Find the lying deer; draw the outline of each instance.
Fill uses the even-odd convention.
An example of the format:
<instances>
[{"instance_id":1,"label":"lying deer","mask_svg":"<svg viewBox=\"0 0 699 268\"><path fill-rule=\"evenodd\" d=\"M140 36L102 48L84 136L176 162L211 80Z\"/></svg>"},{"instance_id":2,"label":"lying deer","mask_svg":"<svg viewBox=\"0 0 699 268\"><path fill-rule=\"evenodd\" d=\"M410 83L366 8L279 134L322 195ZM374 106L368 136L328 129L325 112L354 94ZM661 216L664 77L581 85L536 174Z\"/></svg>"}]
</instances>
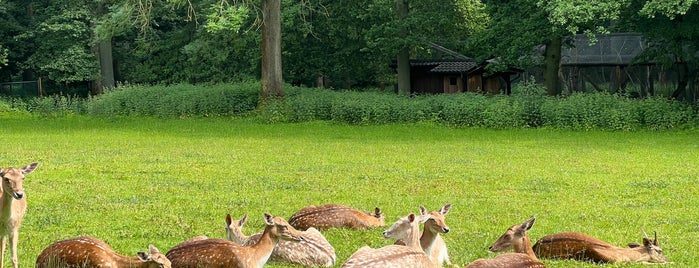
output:
<instances>
[{"instance_id":1,"label":"lying deer","mask_svg":"<svg viewBox=\"0 0 699 268\"><path fill-rule=\"evenodd\" d=\"M530 240L527 233L534 224L535 217L521 224L511 226L497 241L495 241L488 249L493 252L501 252L513 249L515 253L507 253L499 255L492 259L479 259L469 264L466 268L483 268L487 267L500 268L545 268L544 264L538 260L532 249Z\"/></svg>"},{"instance_id":2,"label":"lying deer","mask_svg":"<svg viewBox=\"0 0 699 268\"><path fill-rule=\"evenodd\" d=\"M656 233L654 240L644 237L642 246L635 243L630 243L628 248L617 247L598 239L582 233L570 232L565 232L546 236L538 240L533 249L537 256L541 258L582 260L600 263L629 262L654 263L666 263L667 260L658 244Z\"/></svg>"},{"instance_id":3,"label":"lying deer","mask_svg":"<svg viewBox=\"0 0 699 268\"><path fill-rule=\"evenodd\" d=\"M154 245L149 245L149 249L150 253L138 252L136 257L129 257L118 254L106 243L96 238L84 236L56 242L43 250L38 257L36 263L37 268L71 267L90 268L108 267L119 268L135 268L139 267L148 268L171 268L171 263Z\"/></svg>"},{"instance_id":4,"label":"lying deer","mask_svg":"<svg viewBox=\"0 0 699 268\"><path fill-rule=\"evenodd\" d=\"M33 172L38 165L36 161L20 169L11 167L0 169L0 175L2 178L2 198L0 198L0 233L1 239L0 244L0 268L4 267L4 256L8 235L10 242L13 268L19 267L17 252L19 231L20 224L26 211L27 204L23 187L23 182L26 175Z\"/></svg>"},{"instance_id":5,"label":"lying deer","mask_svg":"<svg viewBox=\"0 0 699 268\"><path fill-rule=\"evenodd\" d=\"M299 230L305 230L311 227L321 230L333 228L366 229L385 225L385 219L379 208L376 208L373 214L365 212L349 207L337 204L327 204L320 206L309 206L300 210L290 217L289 223Z\"/></svg>"},{"instance_id":6,"label":"lying deer","mask_svg":"<svg viewBox=\"0 0 699 268\"><path fill-rule=\"evenodd\" d=\"M267 262L279 240L302 241L304 240L301 233L288 224L283 218L278 217L274 217L268 214L264 214L264 218L266 226L258 242L250 246L243 246L231 241L223 239L215 239L189 240L171 249L166 255L171 261L173 267L191 268L208 267L242 268L261 267Z\"/></svg>"},{"instance_id":7,"label":"lying deer","mask_svg":"<svg viewBox=\"0 0 699 268\"><path fill-rule=\"evenodd\" d=\"M420 211L422 219L421 222L424 222L424 226L423 231L420 237L420 245L424 252L435 262L441 265L445 263L450 266L453 266L449 258L446 244L440 234L441 233L448 233L451 229L446 225L444 216L449 212L451 205L447 204L438 211L427 212L426 208L420 205ZM394 244L405 245L405 241L399 240Z\"/></svg>"},{"instance_id":8,"label":"lying deer","mask_svg":"<svg viewBox=\"0 0 699 268\"><path fill-rule=\"evenodd\" d=\"M387 230L383 234L385 238L391 238L404 241L406 245L390 245L375 249L365 246L356 251L341 267L345 268L360 267L412 267L419 268L440 267L437 263L432 261L425 253L420 246L419 229L419 221L414 213L400 219Z\"/></svg>"},{"instance_id":9,"label":"lying deer","mask_svg":"<svg viewBox=\"0 0 699 268\"><path fill-rule=\"evenodd\" d=\"M336 261L336 256L334 248L322 234L316 229L312 227L301 233L305 240L298 242L294 242L281 240L274 249L269 261L292 263L304 266L322 266L329 267L334 265ZM247 215L245 215L239 220L232 220L230 213L226 217L226 232L228 240L244 246L249 246L257 243L263 233L259 233L247 236L242 232L242 228L247 219Z\"/></svg>"}]
</instances>

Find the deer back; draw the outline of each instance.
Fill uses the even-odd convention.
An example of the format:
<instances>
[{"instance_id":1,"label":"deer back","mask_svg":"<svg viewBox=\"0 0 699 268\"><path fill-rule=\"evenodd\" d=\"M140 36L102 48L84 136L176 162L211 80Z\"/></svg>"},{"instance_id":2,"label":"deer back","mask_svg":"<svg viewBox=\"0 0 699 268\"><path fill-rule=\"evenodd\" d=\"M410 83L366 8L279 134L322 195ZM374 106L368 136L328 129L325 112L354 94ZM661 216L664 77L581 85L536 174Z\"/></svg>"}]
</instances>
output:
<instances>
[{"instance_id":1,"label":"deer back","mask_svg":"<svg viewBox=\"0 0 699 268\"><path fill-rule=\"evenodd\" d=\"M527 254L519 253L506 253L497 256L491 259L480 259L475 261L471 263L466 266L468 268L504 268L502 267L511 268L545 268L544 264L537 260L531 259Z\"/></svg>"},{"instance_id":2,"label":"deer back","mask_svg":"<svg viewBox=\"0 0 699 268\"><path fill-rule=\"evenodd\" d=\"M623 248L615 246L601 240L582 233L574 232L565 232L545 236L539 239L533 247L534 252L541 258L556 259L568 259L581 260L599 263L630 262L666 263L667 261L660 248L657 241L657 236L652 242L649 238L644 238L644 245L635 245L631 248Z\"/></svg>"},{"instance_id":3,"label":"deer back","mask_svg":"<svg viewBox=\"0 0 699 268\"><path fill-rule=\"evenodd\" d=\"M380 209L375 207L374 213L364 212L347 206L336 204L327 204L320 206L309 206L301 209L289 218L289 223L299 230L305 230L311 227L321 230L333 228L366 229L385 225L385 219Z\"/></svg>"},{"instance_id":4,"label":"deer back","mask_svg":"<svg viewBox=\"0 0 699 268\"><path fill-rule=\"evenodd\" d=\"M274 249L269 261L292 263L304 266L323 266L328 267L334 265L336 261L336 256L335 249L323 235L316 229L312 227L301 233L305 240L296 242L281 240ZM229 240L244 245L250 245L258 242L263 233L258 233L247 237L242 231L243 224L246 222L247 216L243 216L240 220L232 220L228 214L226 219L227 227L227 236Z\"/></svg>"},{"instance_id":5,"label":"deer back","mask_svg":"<svg viewBox=\"0 0 699 268\"><path fill-rule=\"evenodd\" d=\"M44 249L37 258L36 267L46 268L57 267L79 267L83 268L100 267L113 267L117 268L124 267L151 267L155 268L160 267L171 268L171 263L156 247L149 245L150 253L139 252L137 257L127 257L117 253L106 243L96 238L84 236L76 238L59 241Z\"/></svg>"}]
</instances>

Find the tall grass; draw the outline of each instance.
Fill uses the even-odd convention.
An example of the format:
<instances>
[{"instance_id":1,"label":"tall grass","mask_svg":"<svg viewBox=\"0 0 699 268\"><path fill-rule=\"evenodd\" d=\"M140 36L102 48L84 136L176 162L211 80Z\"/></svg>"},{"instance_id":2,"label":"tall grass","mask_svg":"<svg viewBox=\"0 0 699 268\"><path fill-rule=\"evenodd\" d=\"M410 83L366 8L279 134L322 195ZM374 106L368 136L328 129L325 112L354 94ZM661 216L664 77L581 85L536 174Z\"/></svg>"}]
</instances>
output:
<instances>
[{"instance_id":1,"label":"tall grass","mask_svg":"<svg viewBox=\"0 0 699 268\"><path fill-rule=\"evenodd\" d=\"M433 123L370 125L357 126L326 121L268 124L245 118L233 119L225 117L170 119L131 117L96 118L81 116L50 118L14 113L0 113L0 121L5 128L1 138L5 146L0 155L4 166L20 166L36 160L41 164L25 181L29 209L20 231L20 260L22 267L31 266L42 249L57 240L82 235L91 235L104 240L120 253L132 255L152 244L164 251L193 236L224 237L224 217L228 213L235 217L249 214L248 234L263 229L262 213L288 217L302 207L313 204L340 203L367 210L381 207L390 223L424 205L432 211L450 202L453 206L446 220L452 231L444 236L453 262L462 265L481 257L494 257L486 248L508 227L536 215L537 221L530 234L533 240L554 232L581 231L620 246L632 241L640 242L644 232L656 231L666 255L678 267L696 267L699 263L695 250L699 236L699 212L693 208L699 206L699 149L696 130L613 132L592 130L583 132L545 128L503 130L479 128L452 128ZM336 249L340 264L362 245L378 247L391 243L381 237L381 228L364 231L331 230L324 233ZM592 264L546 260L548 267L598 267ZM642 265L609 265L615 267L646 267ZM289 267L279 263L269 267Z\"/></svg>"}]
</instances>

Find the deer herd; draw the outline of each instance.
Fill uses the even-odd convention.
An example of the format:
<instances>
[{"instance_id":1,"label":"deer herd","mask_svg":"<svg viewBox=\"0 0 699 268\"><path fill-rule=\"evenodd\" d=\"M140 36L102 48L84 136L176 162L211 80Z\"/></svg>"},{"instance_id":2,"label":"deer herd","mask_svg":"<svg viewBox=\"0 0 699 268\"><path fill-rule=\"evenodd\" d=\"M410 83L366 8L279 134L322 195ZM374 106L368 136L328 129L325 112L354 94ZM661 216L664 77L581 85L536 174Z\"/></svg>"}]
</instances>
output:
<instances>
[{"instance_id":1,"label":"deer herd","mask_svg":"<svg viewBox=\"0 0 699 268\"><path fill-rule=\"evenodd\" d=\"M164 254L153 245L148 245L148 252L138 252L136 256L131 257L118 254L106 243L94 237L84 236L58 241L45 248L37 258L35 266L43 268L56 267L138 267L161 268L181 267L188 268L215 267L229 268L244 267L262 267L269 261L308 267L330 267L338 264L334 248L321 232L330 228L363 229L375 229L386 225L385 217L378 207L371 213L338 204L328 204L320 206L309 206L301 209L287 220L264 213L265 228L261 232L246 236L241 229L247 220L247 214L236 220L230 215L225 215L226 239L199 236L183 241ZM568 232L553 234L542 237L532 246L527 232L534 226L535 217L522 223L511 226L488 248L493 253L507 252L488 259L477 259L465 266L474 268L485 267L546 267L540 259L566 259L602 263L638 262L643 263L668 263L655 236L653 240L644 236L642 245L633 243L627 248L618 247L582 233ZM418 214L411 213L399 219L382 233L385 238L394 239L396 243L377 248L365 246L358 249L339 267L433 267L454 266L448 256L447 245L442 237L451 231L444 218L452 207L448 204L435 211L429 211L420 205ZM21 168L0 168L2 180L0 207L0 232L2 236L0 258L0 268L4 266L4 255L7 236L10 240L13 268L19 267L17 252L19 227L26 210L26 199L23 187L24 176L34 171L39 163L33 163Z\"/></svg>"}]
</instances>

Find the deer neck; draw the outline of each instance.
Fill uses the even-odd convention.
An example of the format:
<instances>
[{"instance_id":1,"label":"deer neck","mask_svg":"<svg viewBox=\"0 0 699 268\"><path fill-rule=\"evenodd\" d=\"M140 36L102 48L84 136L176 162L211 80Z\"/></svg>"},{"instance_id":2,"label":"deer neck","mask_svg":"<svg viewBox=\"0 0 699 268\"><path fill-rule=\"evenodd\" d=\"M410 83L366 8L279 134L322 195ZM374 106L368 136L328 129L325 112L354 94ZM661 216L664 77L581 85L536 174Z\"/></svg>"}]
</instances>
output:
<instances>
[{"instance_id":1,"label":"deer neck","mask_svg":"<svg viewBox=\"0 0 699 268\"><path fill-rule=\"evenodd\" d=\"M419 227L416 221L415 223L411 223L411 227L406 237L405 241L407 246L418 248L422 251L420 236Z\"/></svg>"},{"instance_id":2,"label":"deer neck","mask_svg":"<svg viewBox=\"0 0 699 268\"><path fill-rule=\"evenodd\" d=\"M645 248L643 247L631 248L627 248L613 247L609 249L609 255L613 255L617 261L626 262L639 262L650 261L651 259L649 254L645 252Z\"/></svg>"},{"instance_id":3,"label":"deer neck","mask_svg":"<svg viewBox=\"0 0 699 268\"><path fill-rule=\"evenodd\" d=\"M229 240L241 245L246 245L250 239L250 236L246 236L241 230L230 230L227 234Z\"/></svg>"},{"instance_id":4,"label":"deer neck","mask_svg":"<svg viewBox=\"0 0 699 268\"><path fill-rule=\"evenodd\" d=\"M435 232L430 228L426 226L423 231L421 236L419 240L421 248L425 251L426 254L430 255L432 249L439 234Z\"/></svg>"},{"instance_id":5,"label":"deer neck","mask_svg":"<svg viewBox=\"0 0 699 268\"><path fill-rule=\"evenodd\" d=\"M516 243L513 247L515 252L518 253L523 253L528 255L531 259L539 261L535 254L532 248L532 247L528 234L525 233L521 243Z\"/></svg>"},{"instance_id":6,"label":"deer neck","mask_svg":"<svg viewBox=\"0 0 699 268\"><path fill-rule=\"evenodd\" d=\"M149 264L146 262L144 262L137 257L128 257L116 254L115 258L116 266L118 268L122 268L120 267L127 268L147 268Z\"/></svg>"},{"instance_id":7,"label":"deer neck","mask_svg":"<svg viewBox=\"0 0 699 268\"><path fill-rule=\"evenodd\" d=\"M268 260L271 255L274 248L279 241L279 237L272 235L272 228L276 227L272 225L267 225L262 234L259 240L254 245L250 246L252 250L255 257L259 257L262 259L258 262L263 265Z\"/></svg>"}]
</instances>

